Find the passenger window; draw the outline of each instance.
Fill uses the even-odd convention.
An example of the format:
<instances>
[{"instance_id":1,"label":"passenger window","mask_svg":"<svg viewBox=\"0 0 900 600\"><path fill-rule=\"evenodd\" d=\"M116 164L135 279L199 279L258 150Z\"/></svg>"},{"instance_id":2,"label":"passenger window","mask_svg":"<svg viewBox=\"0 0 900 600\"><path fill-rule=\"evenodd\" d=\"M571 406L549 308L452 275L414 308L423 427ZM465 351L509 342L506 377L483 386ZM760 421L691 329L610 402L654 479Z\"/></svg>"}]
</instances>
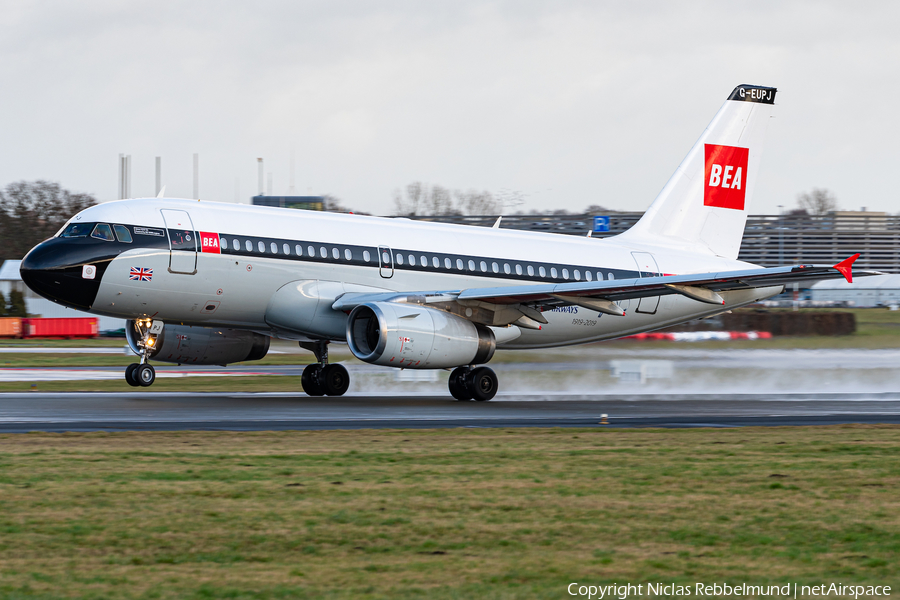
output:
<instances>
[{"instance_id":1,"label":"passenger window","mask_svg":"<svg viewBox=\"0 0 900 600\"><path fill-rule=\"evenodd\" d=\"M433 267L436 269L440 268L440 261L438 257L433 257L432 262Z\"/></svg>"},{"instance_id":2,"label":"passenger window","mask_svg":"<svg viewBox=\"0 0 900 600\"><path fill-rule=\"evenodd\" d=\"M597 279L597 281L603 281L604 279L602 272L598 272L596 273Z\"/></svg>"},{"instance_id":3,"label":"passenger window","mask_svg":"<svg viewBox=\"0 0 900 600\"><path fill-rule=\"evenodd\" d=\"M577 270L574 270L574 278L577 282L578 281L581 279L581 275L579 270L575 269Z\"/></svg>"},{"instance_id":4,"label":"passenger window","mask_svg":"<svg viewBox=\"0 0 900 600\"><path fill-rule=\"evenodd\" d=\"M388 252L384 251L382 254L382 261L383 265L388 266L390 266L391 262L390 256Z\"/></svg>"},{"instance_id":5,"label":"passenger window","mask_svg":"<svg viewBox=\"0 0 900 600\"><path fill-rule=\"evenodd\" d=\"M447 258L444 259L444 264L446 269L449 270L452 268L452 264L451 259Z\"/></svg>"},{"instance_id":6,"label":"passenger window","mask_svg":"<svg viewBox=\"0 0 900 600\"><path fill-rule=\"evenodd\" d=\"M270 245L270 249L273 254L277 254L278 248L276 243L275 242L271 242Z\"/></svg>"},{"instance_id":7,"label":"passenger window","mask_svg":"<svg viewBox=\"0 0 900 600\"><path fill-rule=\"evenodd\" d=\"M539 269L539 273L540 277L545 277L546 275L546 271L544 267L540 265Z\"/></svg>"},{"instance_id":8,"label":"passenger window","mask_svg":"<svg viewBox=\"0 0 900 600\"><path fill-rule=\"evenodd\" d=\"M509 274L511 273L511 269L508 263L504 263L504 270L505 274Z\"/></svg>"},{"instance_id":9,"label":"passenger window","mask_svg":"<svg viewBox=\"0 0 900 600\"><path fill-rule=\"evenodd\" d=\"M534 270L533 266L529 265L527 267L527 272L528 276L533 276L534 274Z\"/></svg>"},{"instance_id":10,"label":"passenger window","mask_svg":"<svg viewBox=\"0 0 900 600\"><path fill-rule=\"evenodd\" d=\"M87 223L77 223L68 226L60 236L64 238L76 238L85 237L89 235L93 227L93 224Z\"/></svg>"},{"instance_id":11,"label":"passenger window","mask_svg":"<svg viewBox=\"0 0 900 600\"><path fill-rule=\"evenodd\" d=\"M352 260L352 253L350 249L345 249L344 253L345 257L345 260L350 261Z\"/></svg>"},{"instance_id":12,"label":"passenger window","mask_svg":"<svg viewBox=\"0 0 900 600\"><path fill-rule=\"evenodd\" d=\"M557 269L554 267L552 267L550 271L552 279L553 278L557 278Z\"/></svg>"},{"instance_id":13,"label":"passenger window","mask_svg":"<svg viewBox=\"0 0 900 600\"><path fill-rule=\"evenodd\" d=\"M221 249L226 250L228 249L228 245L227 238L222 237L220 241L220 243Z\"/></svg>"},{"instance_id":14,"label":"passenger window","mask_svg":"<svg viewBox=\"0 0 900 600\"><path fill-rule=\"evenodd\" d=\"M265 251L265 243L262 241L258 241L257 246L260 253L264 253Z\"/></svg>"},{"instance_id":15,"label":"passenger window","mask_svg":"<svg viewBox=\"0 0 900 600\"><path fill-rule=\"evenodd\" d=\"M456 261L456 265L458 270L463 270L464 268L464 264L462 259L457 259Z\"/></svg>"},{"instance_id":16,"label":"passenger window","mask_svg":"<svg viewBox=\"0 0 900 600\"><path fill-rule=\"evenodd\" d=\"M470 271L475 271L476 269L474 260L469 260L468 262L468 266Z\"/></svg>"},{"instance_id":17,"label":"passenger window","mask_svg":"<svg viewBox=\"0 0 900 600\"><path fill-rule=\"evenodd\" d=\"M116 236L119 242L126 243L132 243L133 241L131 233L126 226L120 225L114 225L113 227L115 231Z\"/></svg>"},{"instance_id":18,"label":"passenger window","mask_svg":"<svg viewBox=\"0 0 900 600\"><path fill-rule=\"evenodd\" d=\"M90 236L93 238L100 239L106 241L114 241L112 229L109 224L100 223L95 226L93 231Z\"/></svg>"},{"instance_id":19,"label":"passenger window","mask_svg":"<svg viewBox=\"0 0 900 600\"><path fill-rule=\"evenodd\" d=\"M295 245L295 252L297 256L302 256L303 252L302 251L302 247L300 244L296 244L298 245Z\"/></svg>"},{"instance_id":20,"label":"passenger window","mask_svg":"<svg viewBox=\"0 0 900 600\"><path fill-rule=\"evenodd\" d=\"M398 253L396 257L398 266L399 265L403 265L404 263L404 259L402 254Z\"/></svg>"},{"instance_id":21,"label":"passenger window","mask_svg":"<svg viewBox=\"0 0 900 600\"><path fill-rule=\"evenodd\" d=\"M338 248L333 248L332 251L332 255L333 259L338 260L340 259L340 252Z\"/></svg>"},{"instance_id":22,"label":"passenger window","mask_svg":"<svg viewBox=\"0 0 900 600\"><path fill-rule=\"evenodd\" d=\"M427 258L423 255L421 256L420 257L420 265L427 268L428 264Z\"/></svg>"},{"instance_id":23,"label":"passenger window","mask_svg":"<svg viewBox=\"0 0 900 600\"><path fill-rule=\"evenodd\" d=\"M232 244L233 247L235 251L240 251L240 241L237 239L233 239Z\"/></svg>"},{"instance_id":24,"label":"passenger window","mask_svg":"<svg viewBox=\"0 0 900 600\"><path fill-rule=\"evenodd\" d=\"M290 247L288 243L283 243L282 249L284 254L287 255L291 254L290 253Z\"/></svg>"},{"instance_id":25,"label":"passenger window","mask_svg":"<svg viewBox=\"0 0 900 600\"><path fill-rule=\"evenodd\" d=\"M313 246L311 245L310 244L307 248L307 252L308 256L313 257L315 257L315 250Z\"/></svg>"},{"instance_id":26,"label":"passenger window","mask_svg":"<svg viewBox=\"0 0 900 600\"><path fill-rule=\"evenodd\" d=\"M411 266L415 266L416 263L414 255L410 254L409 256L408 254L409 264Z\"/></svg>"},{"instance_id":27,"label":"passenger window","mask_svg":"<svg viewBox=\"0 0 900 600\"><path fill-rule=\"evenodd\" d=\"M321 258L326 259L327 259L328 253L327 254L327 249L323 246L324 247L320 247L320 254Z\"/></svg>"},{"instance_id":28,"label":"passenger window","mask_svg":"<svg viewBox=\"0 0 900 600\"><path fill-rule=\"evenodd\" d=\"M366 249L363 253L363 258L366 263L370 262L370 258L371 256L369 251L367 250Z\"/></svg>"},{"instance_id":29,"label":"passenger window","mask_svg":"<svg viewBox=\"0 0 900 600\"><path fill-rule=\"evenodd\" d=\"M608 272L608 279L610 280L614 280L615 278L614 274L610 272L609 274Z\"/></svg>"},{"instance_id":30,"label":"passenger window","mask_svg":"<svg viewBox=\"0 0 900 600\"><path fill-rule=\"evenodd\" d=\"M586 280L590 282L591 280L592 282L592 276L591 272L587 271L585 273ZM577 277L577 270L576 272L576 279Z\"/></svg>"},{"instance_id":31,"label":"passenger window","mask_svg":"<svg viewBox=\"0 0 900 600\"><path fill-rule=\"evenodd\" d=\"M492 271L495 273L499 273L499 266L497 262L492 262Z\"/></svg>"},{"instance_id":32,"label":"passenger window","mask_svg":"<svg viewBox=\"0 0 900 600\"><path fill-rule=\"evenodd\" d=\"M485 261L480 261L480 267L482 272L487 272L487 265Z\"/></svg>"},{"instance_id":33,"label":"passenger window","mask_svg":"<svg viewBox=\"0 0 900 600\"><path fill-rule=\"evenodd\" d=\"M562 268L562 275L563 279L568 280L569 276L569 274L568 269L564 268L563 270Z\"/></svg>"},{"instance_id":34,"label":"passenger window","mask_svg":"<svg viewBox=\"0 0 900 600\"><path fill-rule=\"evenodd\" d=\"M515 266L515 270L517 275L520 276L524 273L523 272L521 265L517 264Z\"/></svg>"}]
</instances>

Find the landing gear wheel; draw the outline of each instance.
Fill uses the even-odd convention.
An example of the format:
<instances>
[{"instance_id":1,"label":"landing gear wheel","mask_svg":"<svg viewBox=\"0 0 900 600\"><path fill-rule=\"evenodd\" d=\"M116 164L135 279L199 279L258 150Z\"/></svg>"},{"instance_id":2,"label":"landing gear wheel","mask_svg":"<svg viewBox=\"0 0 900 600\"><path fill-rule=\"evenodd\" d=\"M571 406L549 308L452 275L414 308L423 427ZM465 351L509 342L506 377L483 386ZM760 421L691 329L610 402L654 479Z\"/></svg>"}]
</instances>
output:
<instances>
[{"instance_id":1,"label":"landing gear wheel","mask_svg":"<svg viewBox=\"0 0 900 600\"><path fill-rule=\"evenodd\" d=\"M458 367L451 372L448 383L450 394L459 401L468 401L472 400L472 395L468 390L466 386L465 379L469 369L466 367Z\"/></svg>"},{"instance_id":2,"label":"landing gear wheel","mask_svg":"<svg viewBox=\"0 0 900 600\"><path fill-rule=\"evenodd\" d=\"M125 380L130 386L137 387L141 384L135 379L134 374L135 370L140 366L138 363L132 363L126 368L125 375Z\"/></svg>"},{"instance_id":3,"label":"landing gear wheel","mask_svg":"<svg viewBox=\"0 0 900 600\"><path fill-rule=\"evenodd\" d=\"M479 367L469 372L465 379L467 389L476 401L487 401L492 399L497 392L498 386L498 379L495 373L490 368L484 367Z\"/></svg>"},{"instance_id":4,"label":"landing gear wheel","mask_svg":"<svg viewBox=\"0 0 900 600\"><path fill-rule=\"evenodd\" d=\"M133 377L141 387L150 387L155 381L155 369L149 364L138 365L133 373Z\"/></svg>"},{"instance_id":5,"label":"landing gear wheel","mask_svg":"<svg viewBox=\"0 0 900 600\"><path fill-rule=\"evenodd\" d=\"M301 377L301 386L306 393L311 396L321 396L325 394L325 388L323 384L323 380L322 373L323 369L321 364L314 363L307 366L304 370Z\"/></svg>"},{"instance_id":6,"label":"landing gear wheel","mask_svg":"<svg viewBox=\"0 0 900 600\"><path fill-rule=\"evenodd\" d=\"M331 396L341 396L348 390L350 383L350 377L345 367L339 364L328 364L322 369L320 380L324 388L325 394Z\"/></svg>"}]
</instances>

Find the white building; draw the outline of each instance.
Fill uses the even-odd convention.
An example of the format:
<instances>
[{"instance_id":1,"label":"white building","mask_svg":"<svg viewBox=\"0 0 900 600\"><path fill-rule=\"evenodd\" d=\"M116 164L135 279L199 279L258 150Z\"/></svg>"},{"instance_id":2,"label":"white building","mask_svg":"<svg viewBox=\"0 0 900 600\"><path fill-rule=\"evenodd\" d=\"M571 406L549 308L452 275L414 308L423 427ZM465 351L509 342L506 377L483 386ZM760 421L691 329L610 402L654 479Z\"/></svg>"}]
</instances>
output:
<instances>
[{"instance_id":1,"label":"white building","mask_svg":"<svg viewBox=\"0 0 900 600\"><path fill-rule=\"evenodd\" d=\"M814 284L810 291L812 301L852 301L856 307L871 307L900 305L900 275L894 274L856 278L852 284L842 279L824 281Z\"/></svg>"},{"instance_id":2,"label":"white building","mask_svg":"<svg viewBox=\"0 0 900 600\"><path fill-rule=\"evenodd\" d=\"M32 316L50 318L64 318L93 317L98 318L98 326L100 331L105 331L121 329L125 327L125 323L123 319L94 315L62 306L37 295L25 285L20 276L19 269L21 260L7 260L0 267L0 291L8 303L10 293L14 290L22 292L25 298L27 312Z\"/></svg>"}]
</instances>

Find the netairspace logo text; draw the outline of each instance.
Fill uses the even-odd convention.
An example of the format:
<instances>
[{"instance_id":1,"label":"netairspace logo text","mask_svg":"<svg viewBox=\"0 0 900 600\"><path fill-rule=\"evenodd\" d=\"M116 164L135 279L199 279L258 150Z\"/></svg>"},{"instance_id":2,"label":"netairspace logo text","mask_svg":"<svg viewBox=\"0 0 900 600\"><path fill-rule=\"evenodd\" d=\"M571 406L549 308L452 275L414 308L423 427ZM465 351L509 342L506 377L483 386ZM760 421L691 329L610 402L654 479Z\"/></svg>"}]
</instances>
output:
<instances>
[{"instance_id":1,"label":"netairspace logo text","mask_svg":"<svg viewBox=\"0 0 900 600\"><path fill-rule=\"evenodd\" d=\"M868 597L889 597L891 593L891 586L855 585L847 585L840 583L813 585L786 584L782 586L716 583L712 584L698 583L687 585L658 583L591 585L575 582L567 586L568 595L597 600L612 599L625 600L630 597L665 596L731 597L780 597L784 598L835 597L851 598Z\"/></svg>"}]
</instances>

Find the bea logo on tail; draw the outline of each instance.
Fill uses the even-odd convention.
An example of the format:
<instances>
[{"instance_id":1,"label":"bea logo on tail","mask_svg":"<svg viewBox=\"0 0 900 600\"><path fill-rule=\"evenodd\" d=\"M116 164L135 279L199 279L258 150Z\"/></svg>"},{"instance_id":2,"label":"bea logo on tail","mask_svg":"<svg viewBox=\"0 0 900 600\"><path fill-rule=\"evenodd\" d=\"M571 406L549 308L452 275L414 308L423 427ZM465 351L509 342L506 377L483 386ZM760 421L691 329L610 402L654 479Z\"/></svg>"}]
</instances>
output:
<instances>
[{"instance_id":1,"label":"bea logo on tail","mask_svg":"<svg viewBox=\"0 0 900 600\"><path fill-rule=\"evenodd\" d=\"M749 148L705 144L705 169L704 206L744 210Z\"/></svg>"}]
</instances>

